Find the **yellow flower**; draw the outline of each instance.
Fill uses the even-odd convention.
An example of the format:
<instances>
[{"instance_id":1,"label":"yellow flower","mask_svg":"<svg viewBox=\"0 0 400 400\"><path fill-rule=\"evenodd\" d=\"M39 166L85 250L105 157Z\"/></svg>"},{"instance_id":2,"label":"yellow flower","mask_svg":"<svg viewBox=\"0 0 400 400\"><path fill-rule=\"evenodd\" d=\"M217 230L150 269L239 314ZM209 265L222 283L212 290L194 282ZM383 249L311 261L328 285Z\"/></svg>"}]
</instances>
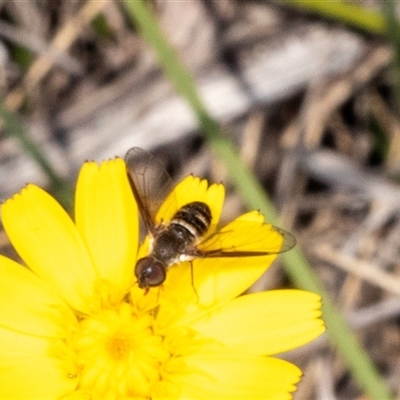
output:
<instances>
[{"instance_id":1,"label":"yellow flower","mask_svg":"<svg viewBox=\"0 0 400 400\"><path fill-rule=\"evenodd\" d=\"M7 235L27 267L0 255L0 399L212 399L290 399L301 373L297 366L270 356L306 344L324 331L320 315L320 300L317 295L297 290L281 290L238 296L263 273L275 256L226 259L205 259L193 261L192 269L187 261L169 269L166 281L161 288L152 288L147 294L135 283L133 271L137 258L147 253L148 239L138 251L138 211L128 183L124 161L118 158L98 165L92 162L84 164L79 176L76 192L75 223L51 196L36 186L29 185L2 205L2 219ZM224 198L223 185L209 185L203 180L189 176L174 189L179 206L194 200L207 202L212 210L214 228L219 219ZM213 244L250 234L241 228L253 226L247 248L251 249L253 240L262 240L266 233L280 247L282 240L279 234L272 234L270 225L264 224L261 214L252 211L229 224L225 231L235 235L221 233ZM167 221L173 214L170 196L158 212L157 219Z\"/></svg>"}]
</instances>

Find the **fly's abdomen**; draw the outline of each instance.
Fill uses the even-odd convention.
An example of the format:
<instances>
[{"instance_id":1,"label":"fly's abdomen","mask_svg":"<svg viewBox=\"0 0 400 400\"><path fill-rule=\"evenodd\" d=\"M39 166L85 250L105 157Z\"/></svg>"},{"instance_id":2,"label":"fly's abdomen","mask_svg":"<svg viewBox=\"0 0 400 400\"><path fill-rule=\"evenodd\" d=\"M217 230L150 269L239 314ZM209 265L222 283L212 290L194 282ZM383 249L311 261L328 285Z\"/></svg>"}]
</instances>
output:
<instances>
[{"instance_id":1,"label":"fly's abdomen","mask_svg":"<svg viewBox=\"0 0 400 400\"><path fill-rule=\"evenodd\" d=\"M175 214L170 224L176 224L180 225L188 230L193 237L193 241L198 238L204 235L208 229L210 225L211 221L211 211L209 207L206 203L200 202L193 202L187 204L179 209Z\"/></svg>"}]
</instances>

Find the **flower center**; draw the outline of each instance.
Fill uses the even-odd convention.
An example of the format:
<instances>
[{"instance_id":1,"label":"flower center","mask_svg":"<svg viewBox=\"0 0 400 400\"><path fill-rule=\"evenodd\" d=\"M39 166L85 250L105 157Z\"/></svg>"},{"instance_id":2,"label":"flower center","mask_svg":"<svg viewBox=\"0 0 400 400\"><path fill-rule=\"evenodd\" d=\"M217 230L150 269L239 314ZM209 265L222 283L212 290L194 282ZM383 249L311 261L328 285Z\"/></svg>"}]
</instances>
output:
<instances>
[{"instance_id":1,"label":"flower center","mask_svg":"<svg viewBox=\"0 0 400 400\"><path fill-rule=\"evenodd\" d=\"M78 366L80 370L80 381L78 390L93 393L91 397L113 395L109 398L122 398L126 396L149 396L152 386L159 378L159 366L168 359L169 355L162 343L162 337L154 334L152 327L153 318L148 314L140 316L135 315L133 307L127 303L123 303L115 310L103 310L97 314L81 321L80 329L75 342Z\"/></svg>"},{"instance_id":2,"label":"flower center","mask_svg":"<svg viewBox=\"0 0 400 400\"><path fill-rule=\"evenodd\" d=\"M129 355L131 348L131 339L124 333L117 332L114 336L110 338L108 343L106 347L108 352L110 356L116 360L123 359Z\"/></svg>"}]
</instances>

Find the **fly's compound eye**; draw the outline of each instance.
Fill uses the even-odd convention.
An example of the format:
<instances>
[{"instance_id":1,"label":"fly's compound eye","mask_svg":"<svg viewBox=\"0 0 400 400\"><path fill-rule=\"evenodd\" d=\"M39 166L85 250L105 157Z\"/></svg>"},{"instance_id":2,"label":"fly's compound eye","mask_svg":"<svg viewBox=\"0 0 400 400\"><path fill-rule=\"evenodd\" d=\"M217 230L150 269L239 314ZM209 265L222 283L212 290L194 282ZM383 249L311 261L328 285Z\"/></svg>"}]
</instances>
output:
<instances>
[{"instance_id":1,"label":"fly's compound eye","mask_svg":"<svg viewBox=\"0 0 400 400\"><path fill-rule=\"evenodd\" d=\"M138 261L135 268L135 274L140 288L145 288L158 286L162 284L166 279L166 275L165 266L160 262L150 257L146 257L139 260Z\"/></svg>"}]
</instances>

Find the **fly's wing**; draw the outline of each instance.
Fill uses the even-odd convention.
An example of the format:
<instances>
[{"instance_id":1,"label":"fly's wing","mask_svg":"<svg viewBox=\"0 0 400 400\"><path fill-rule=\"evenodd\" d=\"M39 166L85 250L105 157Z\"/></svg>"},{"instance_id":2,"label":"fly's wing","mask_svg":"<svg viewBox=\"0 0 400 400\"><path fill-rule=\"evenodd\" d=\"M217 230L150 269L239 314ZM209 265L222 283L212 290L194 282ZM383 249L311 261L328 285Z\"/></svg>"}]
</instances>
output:
<instances>
[{"instance_id":1,"label":"fly's wing","mask_svg":"<svg viewBox=\"0 0 400 400\"><path fill-rule=\"evenodd\" d=\"M228 225L207 238L194 249L192 249L192 254L187 254L196 257L212 257L216 258L227 257L237 257L260 256L283 253L293 248L296 243L295 237L290 233L271 224L264 224L251 221L241 221L237 220Z\"/></svg>"},{"instance_id":2,"label":"fly's wing","mask_svg":"<svg viewBox=\"0 0 400 400\"><path fill-rule=\"evenodd\" d=\"M125 157L125 161L132 190L138 206L143 222L150 234L154 235L157 231L157 226L155 222L155 215L172 187L172 181L163 164L158 161L153 155L138 147L134 147L129 150Z\"/></svg>"}]
</instances>

